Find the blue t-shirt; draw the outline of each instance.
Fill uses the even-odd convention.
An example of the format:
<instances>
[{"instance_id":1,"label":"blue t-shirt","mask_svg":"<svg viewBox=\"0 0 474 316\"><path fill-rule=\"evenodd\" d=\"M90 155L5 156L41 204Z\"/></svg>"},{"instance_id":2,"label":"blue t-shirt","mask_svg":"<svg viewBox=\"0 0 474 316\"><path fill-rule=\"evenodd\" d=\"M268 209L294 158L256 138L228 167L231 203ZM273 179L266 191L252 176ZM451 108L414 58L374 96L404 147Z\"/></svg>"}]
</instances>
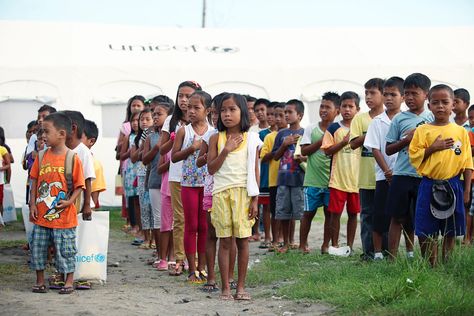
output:
<instances>
[{"instance_id":1,"label":"blue t-shirt","mask_svg":"<svg viewBox=\"0 0 474 316\"><path fill-rule=\"evenodd\" d=\"M419 126L433 121L433 116L430 111L424 110L421 114L417 115L409 111L405 111L400 113L393 118L390 128L386 137L386 143L392 143L397 142L403 138L406 132ZM398 154L393 173L393 175L399 175L416 177L420 177L417 173L415 169L411 164L409 160L408 149L408 145L398 153Z\"/></svg>"},{"instance_id":2,"label":"blue t-shirt","mask_svg":"<svg viewBox=\"0 0 474 316\"><path fill-rule=\"evenodd\" d=\"M260 188L268 188L269 186L269 163L267 162L263 163L263 161L260 165ZM262 130L259 133L259 137L262 141L263 142L266 135L267 135L272 132L271 131L269 128Z\"/></svg>"},{"instance_id":3,"label":"blue t-shirt","mask_svg":"<svg viewBox=\"0 0 474 316\"><path fill-rule=\"evenodd\" d=\"M278 180L277 185L282 185L294 187L298 187L303 186L304 178L304 172L299 165L294 159L295 144L291 144L284 153L280 160L280 164L278 174ZM278 132L275 141L272 151L274 153L278 150L287 136L295 134L303 135L305 129L301 128L297 130L284 129Z\"/></svg>"}]
</instances>

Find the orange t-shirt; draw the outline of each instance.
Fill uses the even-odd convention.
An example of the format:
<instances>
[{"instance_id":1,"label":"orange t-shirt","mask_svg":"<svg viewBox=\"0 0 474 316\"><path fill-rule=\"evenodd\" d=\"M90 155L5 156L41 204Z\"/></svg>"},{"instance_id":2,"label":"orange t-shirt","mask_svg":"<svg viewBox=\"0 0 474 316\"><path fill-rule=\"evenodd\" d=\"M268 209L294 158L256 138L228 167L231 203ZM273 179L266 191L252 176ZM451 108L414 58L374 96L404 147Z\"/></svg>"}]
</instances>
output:
<instances>
[{"instance_id":1,"label":"orange t-shirt","mask_svg":"<svg viewBox=\"0 0 474 316\"><path fill-rule=\"evenodd\" d=\"M77 227L77 216L74 204L64 209L56 210L55 206L60 200L68 198L67 185L64 170L66 154L60 155L56 155L48 149L44 154L41 166L39 166L38 156L35 160L30 173L30 177L37 180L36 197L36 205L38 212L38 218L34 223L40 226L51 228L56 228L63 229ZM80 159L75 155L74 157L72 179L73 177L73 185L74 189L81 188L85 188L85 183L82 165Z\"/></svg>"}]
</instances>

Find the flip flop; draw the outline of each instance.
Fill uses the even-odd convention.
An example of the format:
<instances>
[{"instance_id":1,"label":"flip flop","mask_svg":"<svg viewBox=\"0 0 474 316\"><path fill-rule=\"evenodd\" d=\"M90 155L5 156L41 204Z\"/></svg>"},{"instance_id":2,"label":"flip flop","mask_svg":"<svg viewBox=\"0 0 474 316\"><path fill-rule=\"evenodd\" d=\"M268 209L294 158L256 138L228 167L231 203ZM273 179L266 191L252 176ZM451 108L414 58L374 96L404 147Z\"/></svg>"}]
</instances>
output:
<instances>
[{"instance_id":1,"label":"flip flop","mask_svg":"<svg viewBox=\"0 0 474 316\"><path fill-rule=\"evenodd\" d=\"M65 283L64 281L51 281L49 287L49 289L56 290L60 290L63 286L64 288Z\"/></svg>"},{"instance_id":2,"label":"flip flop","mask_svg":"<svg viewBox=\"0 0 474 316\"><path fill-rule=\"evenodd\" d=\"M42 285L34 285L32 288L32 292L35 293L47 293L47 289L45 285L44 284Z\"/></svg>"},{"instance_id":3,"label":"flip flop","mask_svg":"<svg viewBox=\"0 0 474 316\"><path fill-rule=\"evenodd\" d=\"M236 293L234 297L235 301L236 300L248 301L251 300L251 297L249 293L245 292L240 292L242 293Z\"/></svg>"},{"instance_id":4,"label":"flip flop","mask_svg":"<svg viewBox=\"0 0 474 316\"><path fill-rule=\"evenodd\" d=\"M184 270L184 263L181 262L176 264L174 269L169 272L169 275L174 276L179 276L183 274Z\"/></svg>"},{"instance_id":5,"label":"flip flop","mask_svg":"<svg viewBox=\"0 0 474 316\"><path fill-rule=\"evenodd\" d=\"M76 290L90 290L92 288L92 284L88 281L76 281L74 285Z\"/></svg>"},{"instance_id":6,"label":"flip flop","mask_svg":"<svg viewBox=\"0 0 474 316\"><path fill-rule=\"evenodd\" d=\"M59 291L58 293L61 294L71 294L75 292L74 288L71 286L67 286L69 287L62 287Z\"/></svg>"},{"instance_id":7,"label":"flip flop","mask_svg":"<svg viewBox=\"0 0 474 316\"><path fill-rule=\"evenodd\" d=\"M201 291L208 293L213 293L219 291L219 289L216 283L206 283L201 287Z\"/></svg>"},{"instance_id":8,"label":"flip flop","mask_svg":"<svg viewBox=\"0 0 474 316\"><path fill-rule=\"evenodd\" d=\"M232 301L234 300L234 296L231 294L221 294L219 297L220 300L225 301Z\"/></svg>"}]
</instances>

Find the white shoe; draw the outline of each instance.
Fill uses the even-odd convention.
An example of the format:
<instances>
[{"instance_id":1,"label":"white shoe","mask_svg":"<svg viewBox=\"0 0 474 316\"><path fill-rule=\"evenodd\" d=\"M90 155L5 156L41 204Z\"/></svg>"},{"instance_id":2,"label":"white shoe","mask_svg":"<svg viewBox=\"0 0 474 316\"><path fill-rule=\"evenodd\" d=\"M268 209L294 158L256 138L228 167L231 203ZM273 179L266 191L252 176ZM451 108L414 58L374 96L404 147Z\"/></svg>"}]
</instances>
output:
<instances>
[{"instance_id":1,"label":"white shoe","mask_svg":"<svg viewBox=\"0 0 474 316\"><path fill-rule=\"evenodd\" d=\"M337 247L330 246L328 249L328 253L331 255L339 256L344 257L348 257L351 253L351 249L349 246Z\"/></svg>"}]
</instances>

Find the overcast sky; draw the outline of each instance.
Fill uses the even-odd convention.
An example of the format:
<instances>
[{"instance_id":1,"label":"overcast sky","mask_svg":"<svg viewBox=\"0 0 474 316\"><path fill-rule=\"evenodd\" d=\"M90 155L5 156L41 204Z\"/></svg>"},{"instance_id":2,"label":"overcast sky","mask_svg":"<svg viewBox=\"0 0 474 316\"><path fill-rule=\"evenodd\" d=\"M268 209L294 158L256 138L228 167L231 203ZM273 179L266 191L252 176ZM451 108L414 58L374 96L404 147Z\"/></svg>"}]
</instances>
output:
<instances>
[{"instance_id":1,"label":"overcast sky","mask_svg":"<svg viewBox=\"0 0 474 316\"><path fill-rule=\"evenodd\" d=\"M284 28L293 27L300 28L333 26L405 26L409 27L424 26L474 26L474 1L469 0L304 0L207 0L207 9L206 26L218 28ZM201 27L203 0L0 0L0 19L13 20L71 21L103 23L176 27Z\"/></svg>"}]
</instances>

